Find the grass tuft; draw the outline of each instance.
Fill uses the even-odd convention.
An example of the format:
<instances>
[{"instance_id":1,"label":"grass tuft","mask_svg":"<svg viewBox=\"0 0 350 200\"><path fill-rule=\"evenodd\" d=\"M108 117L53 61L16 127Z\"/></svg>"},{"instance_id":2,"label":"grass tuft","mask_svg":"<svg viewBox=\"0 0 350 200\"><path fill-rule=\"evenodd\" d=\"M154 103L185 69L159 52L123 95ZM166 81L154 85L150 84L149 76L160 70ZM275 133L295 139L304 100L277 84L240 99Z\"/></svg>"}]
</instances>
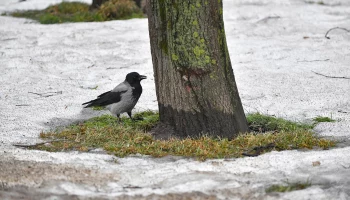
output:
<instances>
[{"instance_id":1,"label":"grass tuft","mask_svg":"<svg viewBox=\"0 0 350 200\"><path fill-rule=\"evenodd\" d=\"M327 117L318 116L313 119L313 120L315 123L328 122L334 122L337 120L334 120L328 117Z\"/></svg>"},{"instance_id":2,"label":"grass tuft","mask_svg":"<svg viewBox=\"0 0 350 200\"><path fill-rule=\"evenodd\" d=\"M224 138L215 138L204 136L195 139L189 138L184 139L156 140L148 133L159 121L159 114L151 111L146 111L134 115L135 122L125 117L122 118L122 122L118 123L115 117L108 115L104 115L90 119L83 123L70 126L61 131L48 132L39 134L41 138L55 141L48 144L36 146L36 149L51 151L67 151L72 150L87 151L92 148L103 148L108 152L120 157L136 154L149 155L155 157L160 157L170 155L189 157L193 157L202 160L213 158L223 158L242 157L245 152L255 151L258 147L259 154L275 150L286 150L304 148L311 149L314 147L319 147L323 149L328 149L336 144L332 141L316 137L314 133L310 131L310 126L299 124L284 120L257 114L248 115L249 126L260 129L269 130L263 134L255 132L241 134L236 138L231 140ZM269 148L262 148L267 145Z\"/></svg>"},{"instance_id":3,"label":"grass tuft","mask_svg":"<svg viewBox=\"0 0 350 200\"><path fill-rule=\"evenodd\" d=\"M133 18L138 18L143 17L143 14L141 10L136 4L134 1L128 0L109 0L101 5L98 11L104 18L109 19L127 19L132 17Z\"/></svg>"},{"instance_id":4,"label":"grass tuft","mask_svg":"<svg viewBox=\"0 0 350 200\"><path fill-rule=\"evenodd\" d=\"M258 132L279 131L293 131L302 129L304 130L311 129L314 127L311 125L298 123L290 121L280 118L276 118L271 116L263 115L259 113L248 114L247 117L248 125L251 131Z\"/></svg>"},{"instance_id":5,"label":"grass tuft","mask_svg":"<svg viewBox=\"0 0 350 200\"><path fill-rule=\"evenodd\" d=\"M50 6L43 10L38 10L20 11L14 12L9 14L15 17L19 17L33 19L38 21L42 24L52 24L68 22L96 22L120 19L142 18L144 17L142 12L135 4L132 0L113 0L113 2L107 2L101 5L101 7L95 10L91 10L89 4L78 2L64 2L54 5Z\"/></svg>"},{"instance_id":6,"label":"grass tuft","mask_svg":"<svg viewBox=\"0 0 350 200\"><path fill-rule=\"evenodd\" d=\"M93 110L97 111L104 110L105 110L105 107L101 106L93 106L92 109Z\"/></svg>"},{"instance_id":7,"label":"grass tuft","mask_svg":"<svg viewBox=\"0 0 350 200\"><path fill-rule=\"evenodd\" d=\"M307 181L308 182L302 183L303 182L293 183L287 183L287 185L273 185L266 189L267 194L268 193L275 192L288 192L292 191L305 189L311 186L311 183Z\"/></svg>"}]
</instances>

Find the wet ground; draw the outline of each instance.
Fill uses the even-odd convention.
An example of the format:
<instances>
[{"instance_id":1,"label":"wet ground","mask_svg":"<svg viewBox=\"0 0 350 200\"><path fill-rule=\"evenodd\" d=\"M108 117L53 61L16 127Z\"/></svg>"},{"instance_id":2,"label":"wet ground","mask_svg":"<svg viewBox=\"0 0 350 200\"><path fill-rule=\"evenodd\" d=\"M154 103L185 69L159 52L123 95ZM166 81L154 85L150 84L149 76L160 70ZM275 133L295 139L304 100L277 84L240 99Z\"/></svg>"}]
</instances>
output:
<instances>
[{"instance_id":1,"label":"wet ground","mask_svg":"<svg viewBox=\"0 0 350 200\"><path fill-rule=\"evenodd\" d=\"M318 135L343 140L338 147L330 150L294 151L273 152L252 158L210 160L201 162L186 158L170 157L156 159L145 156L135 156L120 158L101 153L56 152L52 153L13 147L15 143L32 144L40 141L38 137L41 131L45 131L98 115L105 112L82 109L81 104L103 92L110 90L130 71L137 71L150 77L143 82L144 91L135 111L157 108L146 18L98 23L85 23L50 25L40 25L30 20L0 16L0 67L2 71L0 82L0 188L0 199L211 199L350 199L350 149L349 145L350 131L350 34L342 29L334 29L328 33L329 39L325 37L326 32L336 26L350 30L350 3L346 0L326 0L319 2L296 0L225 0L224 5L225 30L232 63L240 95L246 112L259 112L302 122L311 122L315 116L326 116L335 119L335 123L321 123L315 129ZM286 193L265 193L270 185L310 181L312 186L304 190ZM20 3L13 0L0 1L0 11L41 7L52 1L30 0Z\"/></svg>"}]
</instances>

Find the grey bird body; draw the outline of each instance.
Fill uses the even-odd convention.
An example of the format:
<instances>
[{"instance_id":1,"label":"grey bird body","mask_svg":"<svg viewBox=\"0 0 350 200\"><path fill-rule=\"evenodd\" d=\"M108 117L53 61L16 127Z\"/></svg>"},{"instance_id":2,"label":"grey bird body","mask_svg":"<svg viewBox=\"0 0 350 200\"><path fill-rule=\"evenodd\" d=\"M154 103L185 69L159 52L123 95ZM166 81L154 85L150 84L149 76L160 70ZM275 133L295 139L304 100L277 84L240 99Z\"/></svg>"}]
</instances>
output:
<instances>
[{"instance_id":1,"label":"grey bird body","mask_svg":"<svg viewBox=\"0 0 350 200\"><path fill-rule=\"evenodd\" d=\"M111 113L115 114L119 114L127 112L130 112L135 106L141 94L140 92L140 95L133 96L132 91L136 88L131 87L129 83L125 81L124 82L115 87L111 92L113 93L114 92L116 93L121 92L120 97L121 95L121 100L118 102L107 105L106 107Z\"/></svg>"},{"instance_id":2,"label":"grey bird body","mask_svg":"<svg viewBox=\"0 0 350 200\"><path fill-rule=\"evenodd\" d=\"M142 93L142 87L140 81L146 78L146 76L142 76L135 72L127 74L125 81L116 86L113 90L104 93L98 96L98 98L82 104L87 106L84 107L101 106L105 106L111 113L119 118L121 114L127 112L130 118L132 119L131 114L132 110L135 106Z\"/></svg>"}]
</instances>

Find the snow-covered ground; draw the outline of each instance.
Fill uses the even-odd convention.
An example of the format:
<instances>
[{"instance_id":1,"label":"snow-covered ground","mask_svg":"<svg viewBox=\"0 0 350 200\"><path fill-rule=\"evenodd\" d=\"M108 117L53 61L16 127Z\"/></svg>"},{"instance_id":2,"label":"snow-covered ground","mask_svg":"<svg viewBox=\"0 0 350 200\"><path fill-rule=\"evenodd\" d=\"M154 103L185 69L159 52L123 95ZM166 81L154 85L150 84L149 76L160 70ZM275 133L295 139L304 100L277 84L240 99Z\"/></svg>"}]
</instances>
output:
<instances>
[{"instance_id":1,"label":"snow-covered ground","mask_svg":"<svg viewBox=\"0 0 350 200\"><path fill-rule=\"evenodd\" d=\"M97 153L62 152L54 153L26 150L13 147L13 143L36 143L40 132L104 113L81 108L81 104L101 93L109 90L125 78L126 73L136 71L149 77L143 81L144 92L135 110L157 109L147 25L147 19L138 19L97 23L77 23L53 25L41 25L31 20L0 16L0 189L0 199L15 199L32 196L38 198L58 197L64 199L89 197L100 198L150 198L163 199L180 197L197 198L244 199L350 199L350 147L344 143L343 147L324 151L295 151L273 152L256 157L201 162L174 157L157 159L139 156L123 158ZM224 0L224 11L226 34L233 67L240 94L246 112L260 112L299 121L310 122L315 116L328 116L338 121L331 123L321 123L314 129L321 135L350 140L350 33L342 30L334 30L329 33L330 39L324 37L329 28L340 27L350 29L350 2L346 0L323 0L323 5L300 0ZM16 0L0 0L0 12L22 9L41 9L61 0L28 0L20 3ZM277 194L265 194L265 189L270 185L296 181L311 182L312 187L299 191ZM324 76L343 77L332 78Z\"/></svg>"}]
</instances>

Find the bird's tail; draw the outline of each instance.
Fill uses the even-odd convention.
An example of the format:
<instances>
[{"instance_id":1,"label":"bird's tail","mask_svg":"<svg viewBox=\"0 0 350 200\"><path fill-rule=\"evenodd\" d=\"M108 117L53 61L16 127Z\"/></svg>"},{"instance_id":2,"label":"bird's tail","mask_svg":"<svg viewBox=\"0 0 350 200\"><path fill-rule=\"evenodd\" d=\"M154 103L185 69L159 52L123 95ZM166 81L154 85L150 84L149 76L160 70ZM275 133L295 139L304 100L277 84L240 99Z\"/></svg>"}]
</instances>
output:
<instances>
[{"instance_id":1,"label":"bird's tail","mask_svg":"<svg viewBox=\"0 0 350 200\"><path fill-rule=\"evenodd\" d=\"M101 107L106 106L110 104L109 100L109 96L111 92L112 91L109 91L104 93L100 95L99 95L97 99L92 100L88 102L83 103L82 105L86 105L85 108L97 106Z\"/></svg>"},{"instance_id":2,"label":"bird's tail","mask_svg":"<svg viewBox=\"0 0 350 200\"><path fill-rule=\"evenodd\" d=\"M83 103L82 105L87 105L85 106L83 107L86 108L96 106L103 106L101 104L101 102L102 104L101 99L94 99L96 100L92 100L88 102Z\"/></svg>"}]
</instances>

